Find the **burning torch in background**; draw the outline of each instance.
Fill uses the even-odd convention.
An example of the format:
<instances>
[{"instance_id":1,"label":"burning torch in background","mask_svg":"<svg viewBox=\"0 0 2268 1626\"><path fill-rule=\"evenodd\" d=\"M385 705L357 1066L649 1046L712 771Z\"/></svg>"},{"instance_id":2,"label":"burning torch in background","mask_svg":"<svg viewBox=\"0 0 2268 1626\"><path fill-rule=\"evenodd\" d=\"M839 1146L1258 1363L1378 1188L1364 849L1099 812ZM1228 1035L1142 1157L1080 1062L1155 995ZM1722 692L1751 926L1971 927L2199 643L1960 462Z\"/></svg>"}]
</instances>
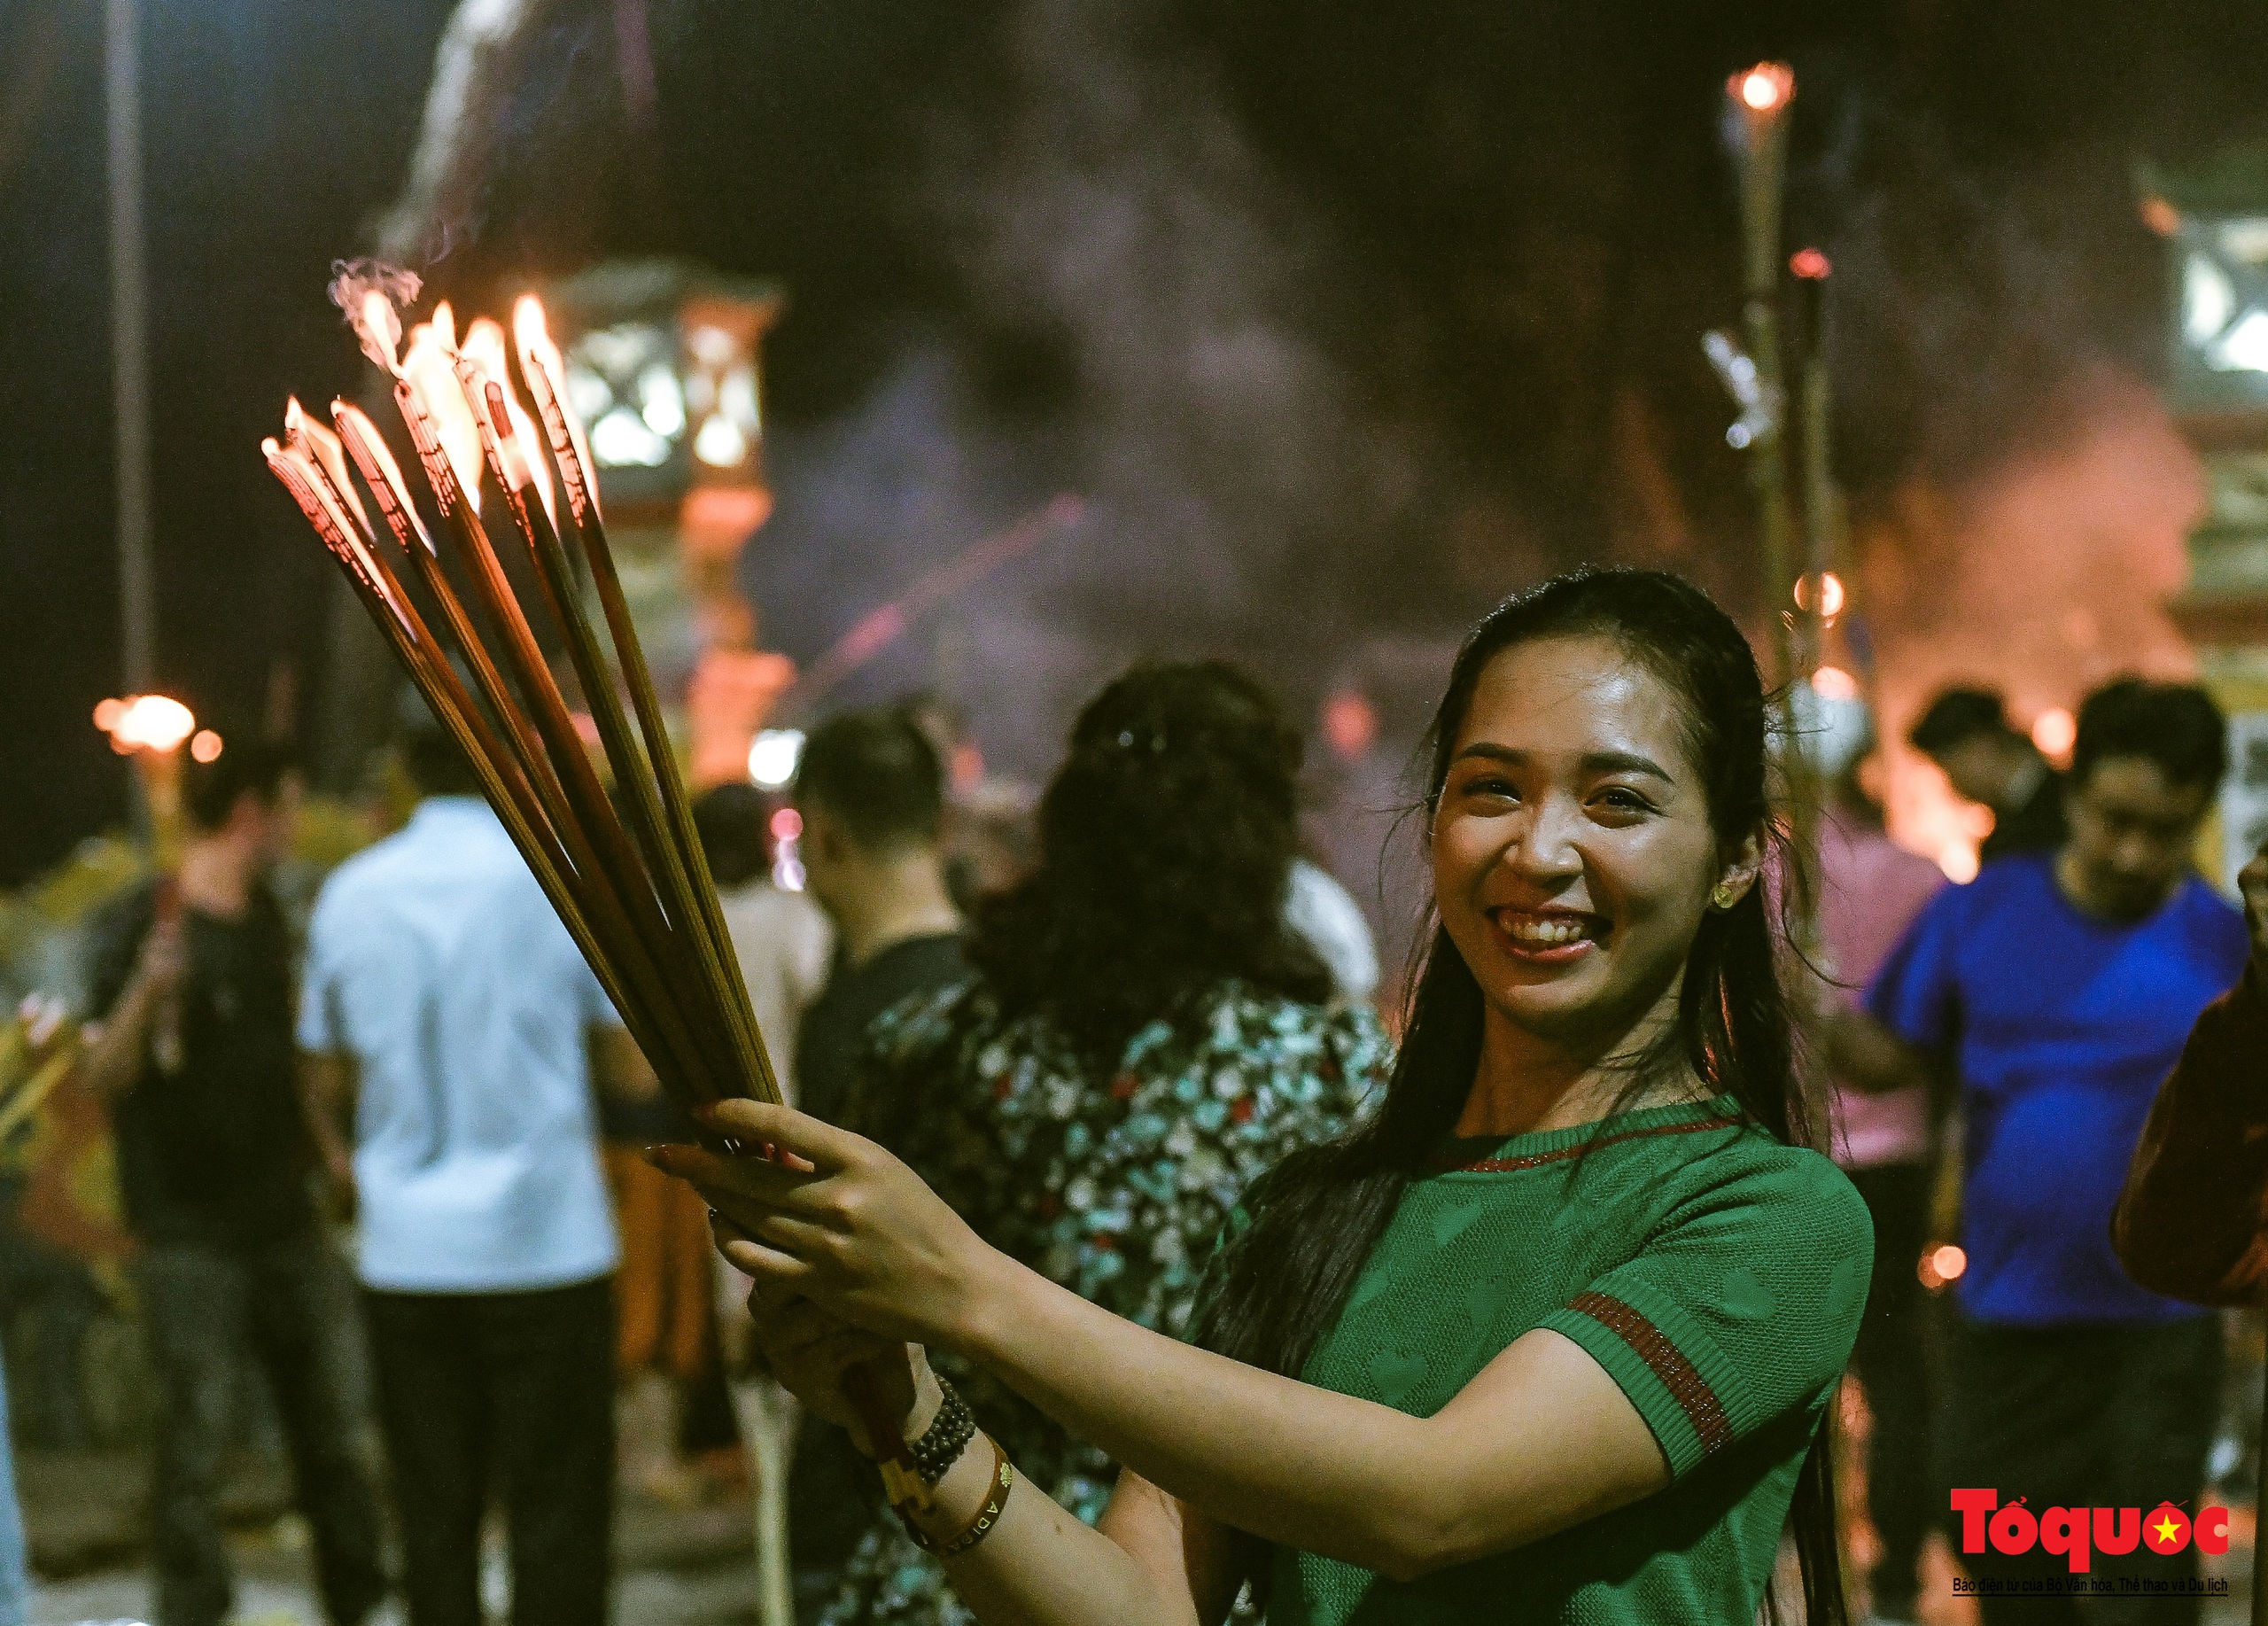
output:
<instances>
[{"instance_id":1,"label":"burning torch in background","mask_svg":"<svg viewBox=\"0 0 2268 1626\"><path fill-rule=\"evenodd\" d=\"M113 750L133 759L147 813L151 857L159 876L156 897L157 918L161 923L177 920L183 907L175 873L179 860L181 753L185 744L190 757L200 763L215 760L224 749L221 735L210 729L198 729L192 712L179 700L162 695L141 695L102 701L95 709L94 721L109 735ZM168 999L158 1013L151 1046L160 1070L169 1075L179 1070L182 1057L180 1010L177 1000Z\"/></svg>"}]
</instances>

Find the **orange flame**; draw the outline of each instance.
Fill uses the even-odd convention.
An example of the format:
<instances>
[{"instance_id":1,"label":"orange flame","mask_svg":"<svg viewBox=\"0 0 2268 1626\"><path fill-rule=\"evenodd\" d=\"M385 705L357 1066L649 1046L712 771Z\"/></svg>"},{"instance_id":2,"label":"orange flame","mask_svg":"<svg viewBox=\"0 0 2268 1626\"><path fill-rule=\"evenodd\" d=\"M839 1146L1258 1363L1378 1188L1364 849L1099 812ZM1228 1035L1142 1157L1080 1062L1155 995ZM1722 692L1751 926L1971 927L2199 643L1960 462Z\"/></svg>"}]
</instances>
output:
<instances>
[{"instance_id":1,"label":"orange flame","mask_svg":"<svg viewBox=\"0 0 2268 1626\"><path fill-rule=\"evenodd\" d=\"M402 331L399 315L391 301L382 293L373 290L363 297L361 320L354 327L367 354L390 373L399 374L398 354Z\"/></svg>"},{"instance_id":2,"label":"orange flame","mask_svg":"<svg viewBox=\"0 0 2268 1626\"><path fill-rule=\"evenodd\" d=\"M1793 71L1784 63L1765 62L1733 75L1728 82L1728 93L1752 113L1767 116L1780 112L1793 97L1795 88Z\"/></svg>"},{"instance_id":3,"label":"orange flame","mask_svg":"<svg viewBox=\"0 0 2268 1626\"><path fill-rule=\"evenodd\" d=\"M465 401L451 365L457 346L454 314L447 301L437 305L431 319L413 328L400 370L431 425L459 484L474 512L479 510L482 462L478 424Z\"/></svg>"},{"instance_id":4,"label":"orange flame","mask_svg":"<svg viewBox=\"0 0 2268 1626\"><path fill-rule=\"evenodd\" d=\"M197 729L194 716L187 706L176 699L162 695L129 696L120 701L107 701L97 710L97 723L110 734L113 748L122 753L141 748L165 753L179 747ZM110 720L102 721L106 712Z\"/></svg>"},{"instance_id":5,"label":"orange flame","mask_svg":"<svg viewBox=\"0 0 2268 1626\"><path fill-rule=\"evenodd\" d=\"M490 424L498 440L507 483L515 491L523 489L532 478L536 485L547 515L556 524L556 507L549 470L542 458L536 427L510 385L504 333L501 325L488 317L477 318L468 331L462 354L477 367L484 388L480 395L469 395L478 417L486 423L488 409L484 386L493 384L501 393L506 409L509 435L501 432L507 425Z\"/></svg>"},{"instance_id":6,"label":"orange flame","mask_svg":"<svg viewBox=\"0 0 2268 1626\"><path fill-rule=\"evenodd\" d=\"M586 494L594 511L600 508L593 463L583 425L566 396L564 360L548 334L546 313L534 294L522 295L514 304L514 334L522 370L538 409L553 432L552 443L572 506L579 514L581 499ZM563 425L569 455L563 455L556 431Z\"/></svg>"}]
</instances>

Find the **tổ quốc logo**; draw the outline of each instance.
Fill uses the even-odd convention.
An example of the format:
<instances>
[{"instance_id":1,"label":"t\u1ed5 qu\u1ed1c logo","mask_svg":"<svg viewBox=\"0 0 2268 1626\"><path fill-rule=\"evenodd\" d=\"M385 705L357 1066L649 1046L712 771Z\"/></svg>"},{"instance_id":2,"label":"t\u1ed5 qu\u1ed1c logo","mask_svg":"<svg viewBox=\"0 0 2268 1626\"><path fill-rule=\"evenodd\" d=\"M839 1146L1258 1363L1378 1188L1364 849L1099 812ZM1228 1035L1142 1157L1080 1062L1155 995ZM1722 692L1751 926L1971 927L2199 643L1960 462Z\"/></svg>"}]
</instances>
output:
<instances>
[{"instance_id":1,"label":"t\u1ed5 qu\u1ed1c logo","mask_svg":"<svg viewBox=\"0 0 2268 1626\"><path fill-rule=\"evenodd\" d=\"M1961 1515L1961 1552L1978 1555L1988 1550L2010 1557L2025 1554L2037 1544L2044 1552L2065 1558L2071 1574L2088 1573L2094 1552L2121 1557L2141 1550L2168 1558L2182 1552L2194 1542L2201 1554L2221 1555L2228 1546L2228 1510L2220 1506L2206 1506L2193 1518L2168 1500L2146 1514L2137 1507L2048 1507L2035 1514L2020 1497L2002 1506L1994 1489L1955 1489L1951 1491L1951 1509Z\"/></svg>"}]
</instances>

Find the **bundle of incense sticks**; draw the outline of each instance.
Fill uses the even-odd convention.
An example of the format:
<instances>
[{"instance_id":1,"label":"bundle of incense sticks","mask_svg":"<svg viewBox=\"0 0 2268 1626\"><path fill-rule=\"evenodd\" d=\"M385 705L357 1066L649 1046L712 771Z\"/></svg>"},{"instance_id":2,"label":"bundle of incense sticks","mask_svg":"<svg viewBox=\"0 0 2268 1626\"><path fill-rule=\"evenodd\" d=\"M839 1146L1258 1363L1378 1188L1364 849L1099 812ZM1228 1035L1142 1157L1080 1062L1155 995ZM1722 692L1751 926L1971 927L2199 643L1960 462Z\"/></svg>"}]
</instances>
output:
<instances>
[{"instance_id":1,"label":"bundle of incense sticks","mask_svg":"<svg viewBox=\"0 0 2268 1626\"><path fill-rule=\"evenodd\" d=\"M416 298L416 282L403 273L350 268L332 287L369 356L385 370L449 546L438 547L383 436L354 405L333 401L335 432L289 402L284 440L264 440L261 451L351 582L359 599L442 724L471 760L489 800L666 1089L689 1109L735 1096L780 1102L781 1094L726 931L675 755L606 538L586 440L567 400L563 365L536 299L523 297L513 313L517 358L535 418L514 392L501 327L476 321L460 345L446 303L410 333L406 352L396 301ZM483 477L501 497L509 543L532 565L542 622L562 637L617 793L610 799L482 513ZM870 1381L855 1373L854 1394L897 1498L920 1485ZM578 562L594 589L612 645L613 661L584 608ZM553 470L569 523L559 524Z\"/></svg>"}]
</instances>

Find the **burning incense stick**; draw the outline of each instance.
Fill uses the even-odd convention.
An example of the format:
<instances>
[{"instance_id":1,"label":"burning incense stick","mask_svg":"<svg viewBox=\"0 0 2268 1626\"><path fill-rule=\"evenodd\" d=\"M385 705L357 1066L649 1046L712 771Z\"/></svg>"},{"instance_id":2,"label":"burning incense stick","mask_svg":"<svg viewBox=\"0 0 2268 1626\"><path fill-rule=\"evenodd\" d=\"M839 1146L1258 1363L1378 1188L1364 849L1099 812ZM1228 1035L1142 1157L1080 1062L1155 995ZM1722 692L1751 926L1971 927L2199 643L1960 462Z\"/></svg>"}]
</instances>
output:
<instances>
[{"instance_id":1,"label":"burning incense stick","mask_svg":"<svg viewBox=\"0 0 2268 1626\"><path fill-rule=\"evenodd\" d=\"M734 1095L779 1102L782 1095L726 934L684 784L603 528L585 432L564 400L564 370L532 298L516 307L513 346L536 416L530 417L514 393L501 329L477 322L460 349L447 305L412 333L407 354L397 305L416 297L414 277L351 267L332 288L366 352L385 372L451 544L445 554L426 529L401 471L368 417L346 402L333 403L336 433L290 403L284 442L263 441L267 460L347 576L360 602L446 728L474 764L486 796L669 1093L690 1109ZM504 517L534 569L542 613L560 630L628 820L608 797L480 511L483 472L503 497ZM879 1450L894 1501L924 1494L870 1374L854 1368L845 1384ZM578 560L596 592L614 658L582 608ZM418 595L439 610L439 630L419 609ZM388 557L387 541L410 564L406 574ZM478 619L458 591L458 576L469 586ZM371 494L366 506L348 467Z\"/></svg>"}]
</instances>

